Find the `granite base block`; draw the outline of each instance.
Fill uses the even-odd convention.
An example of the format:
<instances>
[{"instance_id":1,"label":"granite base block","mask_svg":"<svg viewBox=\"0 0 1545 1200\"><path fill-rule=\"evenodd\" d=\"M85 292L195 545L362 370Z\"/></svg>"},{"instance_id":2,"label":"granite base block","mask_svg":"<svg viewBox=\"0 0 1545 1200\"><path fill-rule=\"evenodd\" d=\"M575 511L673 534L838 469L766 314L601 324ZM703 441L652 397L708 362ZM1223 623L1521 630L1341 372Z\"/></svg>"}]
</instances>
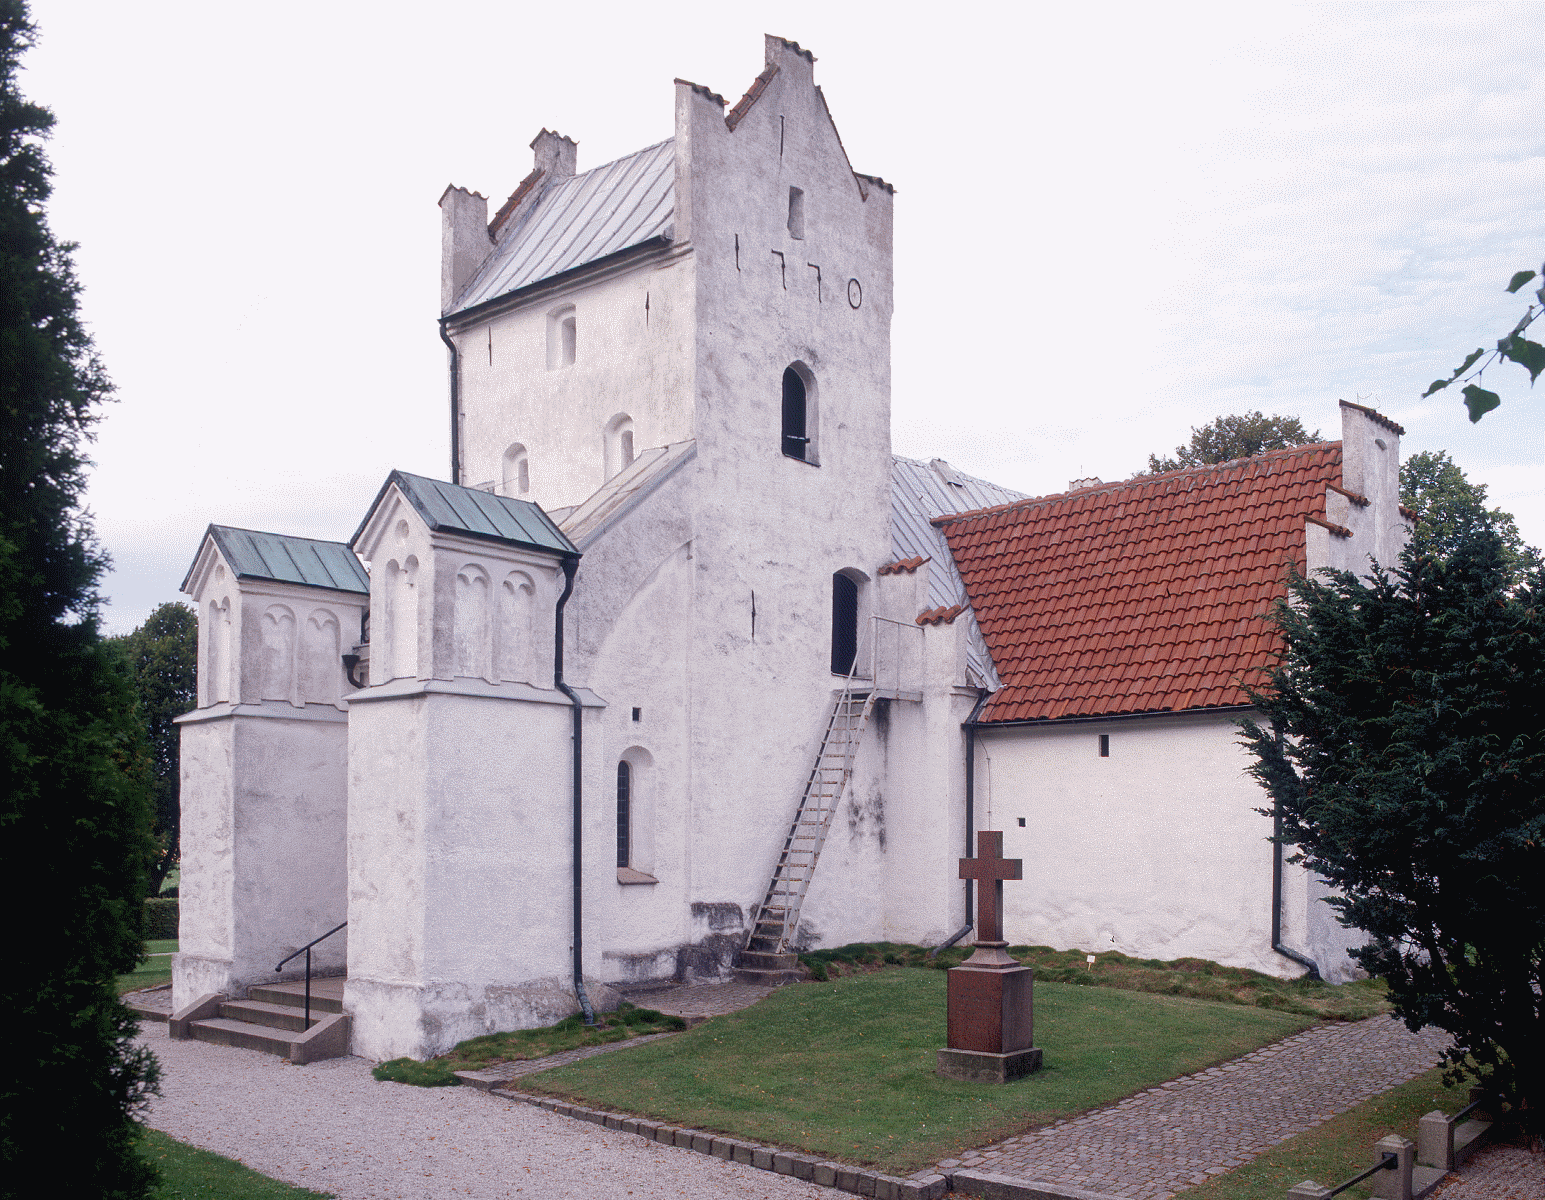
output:
<instances>
[{"instance_id":1,"label":"granite base block","mask_svg":"<svg viewBox=\"0 0 1545 1200\"><path fill-rule=\"evenodd\" d=\"M1004 1083L1024 1077L1038 1070L1042 1063L1042 1049L1033 1048L1002 1054L945 1048L937 1052L937 1074L942 1077L972 1082L993 1083Z\"/></svg>"}]
</instances>

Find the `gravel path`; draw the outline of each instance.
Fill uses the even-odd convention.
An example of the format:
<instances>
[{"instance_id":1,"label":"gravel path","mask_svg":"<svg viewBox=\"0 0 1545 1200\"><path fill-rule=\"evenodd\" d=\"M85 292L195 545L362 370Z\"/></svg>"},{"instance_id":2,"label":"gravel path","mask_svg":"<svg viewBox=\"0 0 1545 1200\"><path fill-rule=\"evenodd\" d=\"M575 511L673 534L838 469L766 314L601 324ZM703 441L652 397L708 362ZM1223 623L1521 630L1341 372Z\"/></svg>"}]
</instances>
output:
<instances>
[{"instance_id":1,"label":"gravel path","mask_svg":"<svg viewBox=\"0 0 1545 1200\"><path fill-rule=\"evenodd\" d=\"M962 1167L1016 1179L1058 1183L1133 1200L1162 1200L1246 1162L1264 1150L1432 1067L1449 1038L1435 1028L1412 1034L1393 1017L1381 1016L1354 1023L1318 1026L1212 1069L1161 1085L1105 1109L1052 1125L940 1164L941 1171Z\"/></svg>"},{"instance_id":2,"label":"gravel path","mask_svg":"<svg viewBox=\"0 0 1545 1200\"><path fill-rule=\"evenodd\" d=\"M140 1036L162 1062L163 1094L150 1108L148 1124L180 1140L238 1160L262 1173L347 1200L427 1200L431 1198L597 1200L625 1197L696 1200L756 1200L787 1197L817 1200L834 1195L828 1189L566 1118L466 1087L428 1089L374 1081L367 1060L351 1057L295 1067L261 1052L167 1038L164 1028L147 1022Z\"/></svg>"}]
</instances>

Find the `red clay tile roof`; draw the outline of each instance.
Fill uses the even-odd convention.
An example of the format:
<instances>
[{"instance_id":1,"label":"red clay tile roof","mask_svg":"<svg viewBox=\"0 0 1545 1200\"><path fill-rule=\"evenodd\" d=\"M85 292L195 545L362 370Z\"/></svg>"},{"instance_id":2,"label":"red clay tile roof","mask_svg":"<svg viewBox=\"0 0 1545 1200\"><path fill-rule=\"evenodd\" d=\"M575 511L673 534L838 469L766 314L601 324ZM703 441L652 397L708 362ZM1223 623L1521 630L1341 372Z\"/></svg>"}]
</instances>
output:
<instances>
[{"instance_id":1,"label":"red clay tile roof","mask_svg":"<svg viewBox=\"0 0 1545 1200\"><path fill-rule=\"evenodd\" d=\"M1325 488L1342 482L1342 444L1332 441L1213 466L1138 478L933 520L947 540L1002 683L979 719L1000 722L1210 708L1248 703L1242 684L1271 663L1280 642L1268 617L1272 602L1284 595L1288 564L1306 569L1306 517L1325 523Z\"/></svg>"},{"instance_id":2,"label":"red clay tile roof","mask_svg":"<svg viewBox=\"0 0 1545 1200\"><path fill-rule=\"evenodd\" d=\"M876 574L883 576L915 573L918 568L932 559L920 555L916 555L909 558L901 559L881 566Z\"/></svg>"},{"instance_id":3,"label":"red clay tile roof","mask_svg":"<svg viewBox=\"0 0 1545 1200\"><path fill-rule=\"evenodd\" d=\"M769 65L757 77L748 90L725 117L727 127L732 132L761 96L779 69L776 65Z\"/></svg>"},{"instance_id":4,"label":"red clay tile roof","mask_svg":"<svg viewBox=\"0 0 1545 1200\"><path fill-rule=\"evenodd\" d=\"M915 619L915 623L920 626L925 625L952 624L959 615L967 609L965 605L957 604L952 606L943 606L922 610Z\"/></svg>"}]
</instances>

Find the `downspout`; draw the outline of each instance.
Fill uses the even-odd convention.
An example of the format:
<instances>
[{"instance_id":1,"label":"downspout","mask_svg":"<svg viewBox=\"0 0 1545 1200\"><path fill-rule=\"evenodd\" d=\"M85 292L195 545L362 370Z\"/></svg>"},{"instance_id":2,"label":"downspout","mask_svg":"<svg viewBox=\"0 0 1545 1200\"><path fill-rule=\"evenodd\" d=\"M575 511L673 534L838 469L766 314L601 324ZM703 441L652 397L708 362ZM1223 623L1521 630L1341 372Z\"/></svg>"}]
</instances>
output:
<instances>
[{"instance_id":1,"label":"downspout","mask_svg":"<svg viewBox=\"0 0 1545 1200\"><path fill-rule=\"evenodd\" d=\"M450 386L450 482L459 485L461 468L459 450L460 432L459 409L459 352L455 343L451 340L446 331L447 317L439 319L439 336L450 352L449 380Z\"/></svg>"},{"instance_id":2,"label":"downspout","mask_svg":"<svg viewBox=\"0 0 1545 1200\"><path fill-rule=\"evenodd\" d=\"M974 763L977 723L980 713L992 694L984 691L962 727L966 732L965 753L965 857L972 857L974 853ZM974 922L973 908L974 892L973 881L967 879L965 883L965 910L963 927L944 942L929 951L928 957L932 959L939 951L954 945L971 932Z\"/></svg>"},{"instance_id":3,"label":"downspout","mask_svg":"<svg viewBox=\"0 0 1545 1200\"><path fill-rule=\"evenodd\" d=\"M1317 964L1307 957L1283 945L1281 939L1281 916L1283 877L1283 844L1280 840L1282 833L1282 818L1280 802L1274 799L1273 808L1274 831L1273 848L1272 904L1271 927L1271 946L1274 951L1307 968L1307 978L1318 982L1322 979ZM1280 750L1282 740L1282 734L1280 728L1273 730Z\"/></svg>"},{"instance_id":4,"label":"downspout","mask_svg":"<svg viewBox=\"0 0 1545 1200\"><path fill-rule=\"evenodd\" d=\"M587 1026L595 1025L595 1014L584 986L582 967L582 702L577 694L563 679L564 609L573 590L578 561L578 556L568 555L561 560L566 585L557 602L555 614L555 685L570 700L572 719L572 944L574 986Z\"/></svg>"}]
</instances>

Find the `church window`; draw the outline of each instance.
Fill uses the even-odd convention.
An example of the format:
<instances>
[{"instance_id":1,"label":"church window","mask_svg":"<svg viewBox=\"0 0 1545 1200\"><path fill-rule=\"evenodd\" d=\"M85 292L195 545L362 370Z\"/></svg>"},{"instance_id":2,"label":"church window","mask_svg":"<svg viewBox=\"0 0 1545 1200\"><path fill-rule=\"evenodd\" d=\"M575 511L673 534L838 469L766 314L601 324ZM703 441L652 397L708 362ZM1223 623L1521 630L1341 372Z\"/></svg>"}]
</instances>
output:
<instances>
[{"instance_id":1,"label":"church window","mask_svg":"<svg viewBox=\"0 0 1545 1200\"><path fill-rule=\"evenodd\" d=\"M840 572L832 576L832 605L831 670L834 674L846 676L853 672L858 649L858 585L852 578Z\"/></svg>"},{"instance_id":2,"label":"church window","mask_svg":"<svg viewBox=\"0 0 1545 1200\"><path fill-rule=\"evenodd\" d=\"M621 868L630 866L631 838L631 815L630 811L632 787L632 769L627 760L618 762L616 787L617 803L617 866Z\"/></svg>"},{"instance_id":3,"label":"church window","mask_svg":"<svg viewBox=\"0 0 1545 1200\"><path fill-rule=\"evenodd\" d=\"M790 186L788 197L788 209L787 226L789 234L794 238L802 240L804 236L804 194L802 189Z\"/></svg>"},{"instance_id":4,"label":"church window","mask_svg":"<svg viewBox=\"0 0 1545 1200\"><path fill-rule=\"evenodd\" d=\"M524 444L514 443L504 452L502 474L499 494L509 497L524 497L529 493L530 487L528 453Z\"/></svg>"},{"instance_id":5,"label":"church window","mask_svg":"<svg viewBox=\"0 0 1545 1200\"><path fill-rule=\"evenodd\" d=\"M628 467L634 461L634 429L631 417L624 413L618 413L607 422L603 437L604 471L608 480Z\"/></svg>"},{"instance_id":6,"label":"church window","mask_svg":"<svg viewBox=\"0 0 1545 1200\"><path fill-rule=\"evenodd\" d=\"M641 707L633 707L631 711L631 717L632 721L637 722L641 721Z\"/></svg>"},{"instance_id":7,"label":"church window","mask_svg":"<svg viewBox=\"0 0 1545 1200\"><path fill-rule=\"evenodd\" d=\"M572 366L576 360L577 336L576 313L573 305L566 305L549 312L547 330L547 365L550 370Z\"/></svg>"},{"instance_id":8,"label":"church window","mask_svg":"<svg viewBox=\"0 0 1545 1200\"><path fill-rule=\"evenodd\" d=\"M1110 738L1108 734L1101 734L1099 737L1099 756L1103 758L1110 756Z\"/></svg>"},{"instance_id":9,"label":"church window","mask_svg":"<svg viewBox=\"0 0 1545 1200\"><path fill-rule=\"evenodd\" d=\"M800 364L792 364L783 373L782 390L781 450L786 456L816 465L816 410L813 380Z\"/></svg>"}]
</instances>

